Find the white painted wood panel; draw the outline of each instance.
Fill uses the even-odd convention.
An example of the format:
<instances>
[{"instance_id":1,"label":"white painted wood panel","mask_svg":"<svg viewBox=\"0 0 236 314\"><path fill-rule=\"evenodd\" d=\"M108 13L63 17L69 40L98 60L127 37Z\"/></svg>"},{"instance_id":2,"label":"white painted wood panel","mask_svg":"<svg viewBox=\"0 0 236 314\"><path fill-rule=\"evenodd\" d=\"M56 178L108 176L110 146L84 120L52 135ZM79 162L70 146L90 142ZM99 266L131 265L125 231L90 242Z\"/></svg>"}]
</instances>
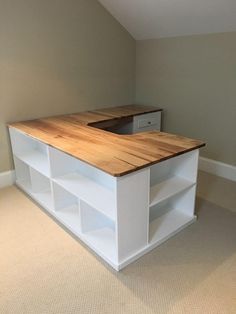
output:
<instances>
[{"instance_id":1,"label":"white painted wood panel","mask_svg":"<svg viewBox=\"0 0 236 314\"><path fill-rule=\"evenodd\" d=\"M123 176L125 177L118 178L117 185L117 226L118 248L118 254L119 262L126 258L147 245L148 241L149 207L149 182L150 178L149 173L149 168L129 174L131 175Z\"/></svg>"}]
</instances>

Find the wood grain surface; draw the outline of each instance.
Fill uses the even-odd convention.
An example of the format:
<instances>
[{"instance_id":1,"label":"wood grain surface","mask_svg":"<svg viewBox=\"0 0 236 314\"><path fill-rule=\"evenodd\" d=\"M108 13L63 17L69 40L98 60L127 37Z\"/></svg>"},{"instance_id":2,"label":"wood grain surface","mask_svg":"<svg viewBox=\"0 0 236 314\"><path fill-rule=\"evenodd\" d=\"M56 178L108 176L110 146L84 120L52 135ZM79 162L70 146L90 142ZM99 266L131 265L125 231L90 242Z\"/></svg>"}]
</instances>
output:
<instances>
[{"instance_id":1,"label":"wood grain surface","mask_svg":"<svg viewBox=\"0 0 236 314\"><path fill-rule=\"evenodd\" d=\"M135 105L129 105L112 108L109 108L72 114L14 123L8 125L34 138L62 151L87 163L113 176L121 176L173 157L198 148L203 147L206 143L184 137L157 131L151 131L129 135L119 135L93 127L92 125L98 122L117 120L133 116L162 110L155 107Z\"/></svg>"}]
</instances>

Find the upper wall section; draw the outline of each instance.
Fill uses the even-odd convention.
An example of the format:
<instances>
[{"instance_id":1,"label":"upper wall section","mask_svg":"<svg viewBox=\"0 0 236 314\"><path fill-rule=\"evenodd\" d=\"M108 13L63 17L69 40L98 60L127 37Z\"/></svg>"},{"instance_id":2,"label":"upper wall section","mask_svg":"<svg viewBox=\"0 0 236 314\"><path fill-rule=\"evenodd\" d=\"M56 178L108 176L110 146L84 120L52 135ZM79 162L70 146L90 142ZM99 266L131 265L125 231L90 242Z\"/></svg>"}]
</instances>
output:
<instances>
[{"instance_id":1,"label":"upper wall section","mask_svg":"<svg viewBox=\"0 0 236 314\"><path fill-rule=\"evenodd\" d=\"M164 131L183 135L205 141L208 145L201 152L206 157L234 165L236 165L236 142L235 138L236 132L236 32L196 36L191 36L154 40L137 41L136 98L136 103L154 105L164 109Z\"/></svg>"},{"instance_id":2,"label":"upper wall section","mask_svg":"<svg viewBox=\"0 0 236 314\"><path fill-rule=\"evenodd\" d=\"M128 104L134 102L135 82L134 78L135 68L135 41L123 27L109 14L99 2L92 0L41 0L1 0L0 21L0 105L1 109L0 120L0 136L1 140L0 171L8 170L11 166L10 150L7 138L8 138L4 123L66 113L82 111L102 107Z\"/></svg>"},{"instance_id":3,"label":"upper wall section","mask_svg":"<svg viewBox=\"0 0 236 314\"><path fill-rule=\"evenodd\" d=\"M135 38L139 40L155 38L160 38L198 34L214 33L236 31L236 0L188 0L133 0L99 0L111 13Z\"/></svg>"}]
</instances>

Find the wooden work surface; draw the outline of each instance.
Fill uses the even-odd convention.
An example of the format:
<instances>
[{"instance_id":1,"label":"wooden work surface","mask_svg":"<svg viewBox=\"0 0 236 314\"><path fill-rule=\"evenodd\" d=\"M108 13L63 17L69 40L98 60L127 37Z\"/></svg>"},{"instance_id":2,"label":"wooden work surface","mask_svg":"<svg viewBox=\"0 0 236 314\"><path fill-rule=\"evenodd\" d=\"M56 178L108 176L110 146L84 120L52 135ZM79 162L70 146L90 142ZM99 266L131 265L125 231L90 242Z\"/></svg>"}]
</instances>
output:
<instances>
[{"instance_id":1,"label":"wooden work surface","mask_svg":"<svg viewBox=\"0 0 236 314\"><path fill-rule=\"evenodd\" d=\"M125 118L145 113L161 111L155 107L135 105L129 105L112 108L109 108L72 114L45 118L9 124L9 127L13 127L34 138L62 151L87 163L113 176L121 176L184 153L201 147L205 145L203 142L179 136L157 131L151 131L129 135L120 135L92 127L93 124L104 121L116 120L121 121Z\"/></svg>"}]
</instances>

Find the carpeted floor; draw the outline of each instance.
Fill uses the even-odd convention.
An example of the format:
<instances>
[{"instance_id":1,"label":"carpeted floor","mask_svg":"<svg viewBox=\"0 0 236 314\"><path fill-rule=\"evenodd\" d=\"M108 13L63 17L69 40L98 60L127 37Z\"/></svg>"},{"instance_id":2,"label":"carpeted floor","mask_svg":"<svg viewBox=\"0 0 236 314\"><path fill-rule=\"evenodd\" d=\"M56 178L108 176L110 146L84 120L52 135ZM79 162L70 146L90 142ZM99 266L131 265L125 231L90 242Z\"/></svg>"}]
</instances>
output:
<instances>
[{"instance_id":1,"label":"carpeted floor","mask_svg":"<svg viewBox=\"0 0 236 314\"><path fill-rule=\"evenodd\" d=\"M105 264L55 222L19 190L15 187L0 189L0 314L45 314L49 313L62 314L66 313L97 314L125 313L140 314L152 313L169 314L197 313L206 314L236 314L236 183L221 179L202 173L200 173L198 194L206 199L198 198L196 208L199 217L198 221L159 247L118 273Z\"/></svg>"}]
</instances>

